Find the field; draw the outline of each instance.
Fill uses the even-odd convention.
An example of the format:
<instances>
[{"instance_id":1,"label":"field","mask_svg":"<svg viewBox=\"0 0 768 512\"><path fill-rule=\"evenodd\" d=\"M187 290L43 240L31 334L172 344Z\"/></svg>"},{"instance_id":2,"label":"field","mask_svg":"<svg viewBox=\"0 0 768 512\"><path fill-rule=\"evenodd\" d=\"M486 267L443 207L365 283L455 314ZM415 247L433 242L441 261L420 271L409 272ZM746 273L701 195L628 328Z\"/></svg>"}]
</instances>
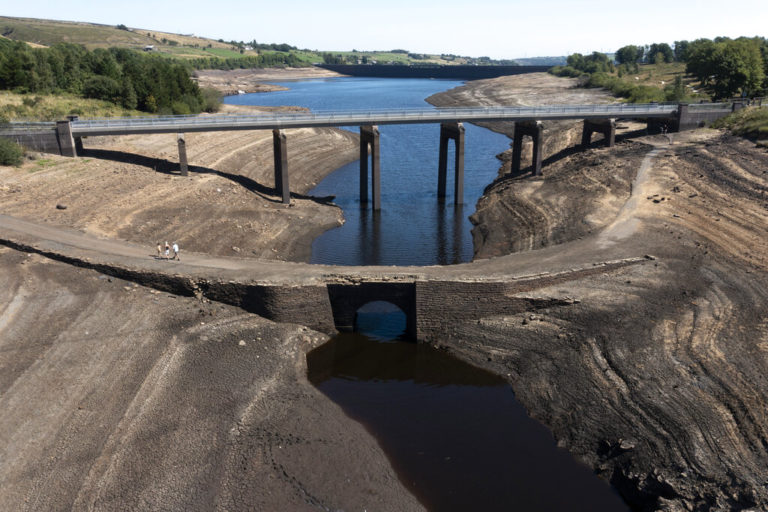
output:
<instances>
[{"instance_id":1,"label":"field","mask_svg":"<svg viewBox=\"0 0 768 512\"><path fill-rule=\"evenodd\" d=\"M244 50L242 54L238 46L228 43L193 35L176 34L129 27L122 29L115 26L78 22L6 17L0 16L0 36L19 41L23 41L33 46L48 46L64 42L80 44L90 49L113 47L123 47L141 49L149 45L153 46L156 53L175 58L188 59L211 57L232 58L262 54L273 53L269 50ZM413 64L471 64L471 59L461 57L445 59L437 55L424 55L424 59L414 59L406 53L386 51L322 51L305 49L291 51L306 65L323 62L323 52L346 57L352 56L362 61L364 57L371 61L382 63Z\"/></svg>"},{"instance_id":2,"label":"field","mask_svg":"<svg viewBox=\"0 0 768 512\"><path fill-rule=\"evenodd\" d=\"M52 95L20 94L9 91L0 91L0 121L51 121L64 119L68 115L77 115L89 118L96 118L147 115L139 111L125 109L113 103L100 100L81 98L70 94Z\"/></svg>"}]
</instances>

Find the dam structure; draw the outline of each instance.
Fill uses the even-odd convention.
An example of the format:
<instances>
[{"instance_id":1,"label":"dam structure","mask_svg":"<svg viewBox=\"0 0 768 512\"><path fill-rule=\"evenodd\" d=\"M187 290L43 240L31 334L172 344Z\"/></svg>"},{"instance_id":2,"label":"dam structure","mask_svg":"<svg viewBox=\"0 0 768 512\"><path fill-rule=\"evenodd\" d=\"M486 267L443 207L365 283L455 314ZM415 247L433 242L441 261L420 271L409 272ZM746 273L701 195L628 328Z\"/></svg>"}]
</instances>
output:
<instances>
[{"instance_id":1,"label":"dam structure","mask_svg":"<svg viewBox=\"0 0 768 512\"><path fill-rule=\"evenodd\" d=\"M533 139L532 173L541 175L543 122L580 119L584 121L582 145L589 145L594 132L602 133L607 144L613 146L616 119L633 119L647 121L649 126L664 126L671 132L703 126L740 108L741 104L736 102L710 104L599 104L450 108L368 110L313 112L277 112L254 115L228 115L160 116L137 118L80 119L76 116L54 123L11 123L0 128L0 136L8 137L29 148L74 157L83 149L83 138L90 136L171 133L177 134L181 175L188 174L185 133L197 132L245 130L273 130L275 188L283 203L290 203L289 169L287 163L287 146L289 142L284 130L294 128L319 127L360 127L360 201L369 204L368 188L370 182L372 210L381 210L379 125L440 123L441 127L439 147L438 198L446 198L448 141L453 140L455 144L454 187L454 204L463 203L464 140L462 123L511 121L515 123L511 173L518 173L521 168L522 140L527 135ZM369 181L368 158L370 154L371 160Z\"/></svg>"}]
</instances>

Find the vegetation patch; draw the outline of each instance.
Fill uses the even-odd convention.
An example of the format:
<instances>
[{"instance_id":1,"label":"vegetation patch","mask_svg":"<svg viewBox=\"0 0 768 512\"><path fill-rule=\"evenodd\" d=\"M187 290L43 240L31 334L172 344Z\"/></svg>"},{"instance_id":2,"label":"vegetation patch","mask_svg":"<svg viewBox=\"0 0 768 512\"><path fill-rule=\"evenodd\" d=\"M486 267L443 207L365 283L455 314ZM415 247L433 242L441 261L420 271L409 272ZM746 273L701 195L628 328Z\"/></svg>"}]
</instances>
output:
<instances>
[{"instance_id":1,"label":"vegetation patch","mask_svg":"<svg viewBox=\"0 0 768 512\"><path fill-rule=\"evenodd\" d=\"M114 103L108 101L83 98L68 93L52 94L25 94L9 91L0 91L0 121L52 121L64 119L67 115L75 115L92 118L123 117L146 115L138 110L126 109Z\"/></svg>"},{"instance_id":2,"label":"vegetation patch","mask_svg":"<svg viewBox=\"0 0 768 512\"><path fill-rule=\"evenodd\" d=\"M675 101L697 101L701 99L723 100L736 96L754 97L768 94L768 40L760 37L742 37L736 39L722 38L675 42L674 48L665 43L656 43L644 46L627 45L617 50L613 59L602 53L594 52L590 55L573 54L567 58L567 66L556 66L550 72L558 76L581 77L583 87L605 87L615 95L631 102Z\"/></svg>"},{"instance_id":3,"label":"vegetation patch","mask_svg":"<svg viewBox=\"0 0 768 512\"><path fill-rule=\"evenodd\" d=\"M123 48L98 49L90 51L81 46L63 42L48 48L34 49L23 43L0 38L0 89L11 90L22 93L59 93L64 92L87 98L109 101L130 110L136 109L144 112L166 114L198 113L208 108L198 86L190 77L191 69L183 63Z\"/></svg>"},{"instance_id":4,"label":"vegetation patch","mask_svg":"<svg viewBox=\"0 0 768 512\"><path fill-rule=\"evenodd\" d=\"M9 166L18 166L22 164L24 152L22 148L17 144L15 142L5 138L0 137L0 165Z\"/></svg>"},{"instance_id":5,"label":"vegetation patch","mask_svg":"<svg viewBox=\"0 0 768 512\"><path fill-rule=\"evenodd\" d=\"M726 117L719 119L712 126L719 128L725 128L729 130L734 134L761 141L768 141L768 108L750 107L738 111Z\"/></svg>"}]
</instances>

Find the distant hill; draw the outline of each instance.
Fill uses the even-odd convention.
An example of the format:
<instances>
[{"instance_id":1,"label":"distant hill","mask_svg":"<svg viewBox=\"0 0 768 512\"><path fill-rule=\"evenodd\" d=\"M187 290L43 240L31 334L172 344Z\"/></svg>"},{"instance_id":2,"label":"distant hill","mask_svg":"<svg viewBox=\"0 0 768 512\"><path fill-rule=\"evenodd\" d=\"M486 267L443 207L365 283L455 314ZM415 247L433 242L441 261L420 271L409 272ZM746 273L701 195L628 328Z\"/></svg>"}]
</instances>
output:
<instances>
[{"instance_id":1,"label":"distant hill","mask_svg":"<svg viewBox=\"0 0 768 512\"><path fill-rule=\"evenodd\" d=\"M545 57L522 58L514 59L514 61L521 65L530 66L562 66L566 65L567 56L549 56Z\"/></svg>"},{"instance_id":2,"label":"distant hill","mask_svg":"<svg viewBox=\"0 0 768 512\"><path fill-rule=\"evenodd\" d=\"M159 50L185 57L196 57L211 56L212 52L228 52L232 54L223 56L240 56L239 52L230 44L206 38L140 29L82 22L76 22L36 19L32 18L17 18L0 16L0 35L9 39L26 42L35 45L49 46L63 42L80 44L89 49L112 47L122 47L142 49L149 44Z\"/></svg>"}]
</instances>

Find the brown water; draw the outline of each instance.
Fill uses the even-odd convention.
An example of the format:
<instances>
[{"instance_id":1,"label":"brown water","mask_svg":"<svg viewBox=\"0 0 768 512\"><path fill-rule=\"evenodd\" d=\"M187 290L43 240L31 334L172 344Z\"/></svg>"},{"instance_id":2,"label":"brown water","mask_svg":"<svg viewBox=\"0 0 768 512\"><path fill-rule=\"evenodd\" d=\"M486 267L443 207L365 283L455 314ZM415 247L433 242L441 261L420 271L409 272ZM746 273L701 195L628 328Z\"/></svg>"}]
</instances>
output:
<instances>
[{"instance_id":1,"label":"brown water","mask_svg":"<svg viewBox=\"0 0 768 512\"><path fill-rule=\"evenodd\" d=\"M498 376L472 366L430 346L400 341L385 341L357 333L343 333L308 355L309 378L319 389L342 407L349 416L363 424L377 439L403 482L428 509L443 511L489 510L522 511L624 511L629 510L607 483L595 476L589 468L575 460L567 451L557 448L550 431L529 417L508 384ZM384 328L374 326L374 335L380 338L392 337L392 329L387 327L386 314L370 315L361 322L368 331L383 315Z\"/></svg>"}]
</instances>

